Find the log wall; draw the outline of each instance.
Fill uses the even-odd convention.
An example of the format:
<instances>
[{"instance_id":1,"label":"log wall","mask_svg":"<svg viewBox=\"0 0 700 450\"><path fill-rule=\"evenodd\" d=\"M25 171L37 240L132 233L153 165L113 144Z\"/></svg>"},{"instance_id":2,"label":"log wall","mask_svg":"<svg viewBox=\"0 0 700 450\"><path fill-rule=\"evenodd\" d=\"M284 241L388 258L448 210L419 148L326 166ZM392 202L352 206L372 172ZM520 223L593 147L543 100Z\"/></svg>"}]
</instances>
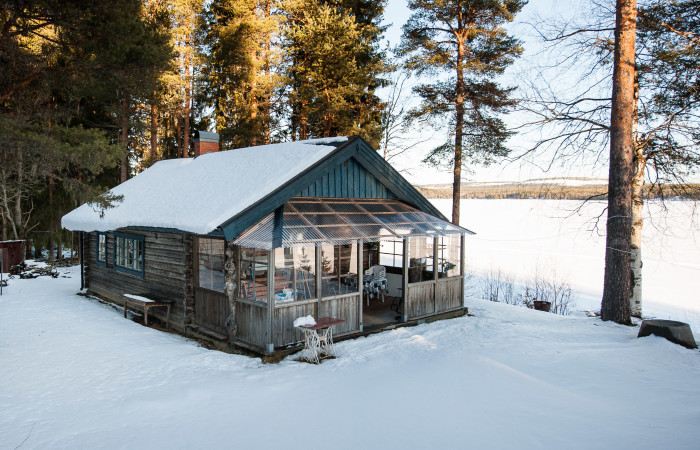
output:
<instances>
[{"instance_id":1,"label":"log wall","mask_svg":"<svg viewBox=\"0 0 700 450\"><path fill-rule=\"evenodd\" d=\"M85 233L85 274L87 291L123 306L122 294L126 293L137 294L148 294L171 298L176 302L171 306L170 325L183 331L186 321L186 301L191 294L192 278L191 266L187 265L188 254L192 254L191 241L184 233L138 230L128 229L127 234L144 236L144 277L116 271L114 267L114 232L106 232L106 265L98 264L96 258L97 233ZM149 311L149 315L165 320L165 311L155 308Z\"/></svg>"}]
</instances>

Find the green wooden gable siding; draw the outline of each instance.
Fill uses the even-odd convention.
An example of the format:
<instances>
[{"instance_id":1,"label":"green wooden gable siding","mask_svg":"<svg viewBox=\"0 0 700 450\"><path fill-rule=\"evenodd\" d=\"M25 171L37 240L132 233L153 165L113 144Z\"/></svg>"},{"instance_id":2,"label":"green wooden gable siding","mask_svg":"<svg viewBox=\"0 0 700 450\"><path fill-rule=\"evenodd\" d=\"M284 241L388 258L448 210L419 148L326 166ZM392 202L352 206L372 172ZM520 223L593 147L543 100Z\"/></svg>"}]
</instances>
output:
<instances>
[{"instance_id":1,"label":"green wooden gable siding","mask_svg":"<svg viewBox=\"0 0 700 450\"><path fill-rule=\"evenodd\" d=\"M396 198L392 192L366 169L353 158L350 158L341 164L332 168L321 177L312 182L304 189L295 195L298 197L320 197L343 198L361 198L392 199Z\"/></svg>"}]
</instances>

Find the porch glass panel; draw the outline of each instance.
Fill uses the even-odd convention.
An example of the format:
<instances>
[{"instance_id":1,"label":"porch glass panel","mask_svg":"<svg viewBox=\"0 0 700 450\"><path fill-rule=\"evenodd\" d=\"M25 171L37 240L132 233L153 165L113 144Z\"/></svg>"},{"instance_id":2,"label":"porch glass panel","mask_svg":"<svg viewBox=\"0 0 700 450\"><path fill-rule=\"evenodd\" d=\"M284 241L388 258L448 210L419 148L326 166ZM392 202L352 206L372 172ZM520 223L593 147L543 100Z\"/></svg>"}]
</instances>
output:
<instances>
[{"instance_id":1,"label":"porch glass panel","mask_svg":"<svg viewBox=\"0 0 700 450\"><path fill-rule=\"evenodd\" d=\"M315 247L297 247L295 248L278 248L274 250L275 270L274 285L275 301L277 303L311 299L316 297L316 268Z\"/></svg>"},{"instance_id":2,"label":"porch glass panel","mask_svg":"<svg viewBox=\"0 0 700 450\"><path fill-rule=\"evenodd\" d=\"M460 240L460 236L446 236L438 238L438 277L443 278L460 276L461 249Z\"/></svg>"},{"instance_id":3,"label":"porch glass panel","mask_svg":"<svg viewBox=\"0 0 700 450\"><path fill-rule=\"evenodd\" d=\"M223 293L225 288L224 269L225 258L224 254L225 242L223 239L218 239L198 238L198 269L199 287Z\"/></svg>"},{"instance_id":4,"label":"porch glass panel","mask_svg":"<svg viewBox=\"0 0 700 450\"><path fill-rule=\"evenodd\" d=\"M357 243L353 243L336 246L321 246L322 293L322 297L326 297L358 292L358 274Z\"/></svg>"},{"instance_id":5,"label":"porch glass panel","mask_svg":"<svg viewBox=\"0 0 700 450\"><path fill-rule=\"evenodd\" d=\"M268 266L268 251L263 249L248 247L241 247L241 262L240 275L241 279L240 294L240 298L256 301L267 301L267 288L268 284L267 280Z\"/></svg>"},{"instance_id":6,"label":"porch glass panel","mask_svg":"<svg viewBox=\"0 0 700 450\"><path fill-rule=\"evenodd\" d=\"M409 239L409 266L408 283L415 283L432 280L434 279L433 257L434 239L430 238L417 237Z\"/></svg>"}]
</instances>

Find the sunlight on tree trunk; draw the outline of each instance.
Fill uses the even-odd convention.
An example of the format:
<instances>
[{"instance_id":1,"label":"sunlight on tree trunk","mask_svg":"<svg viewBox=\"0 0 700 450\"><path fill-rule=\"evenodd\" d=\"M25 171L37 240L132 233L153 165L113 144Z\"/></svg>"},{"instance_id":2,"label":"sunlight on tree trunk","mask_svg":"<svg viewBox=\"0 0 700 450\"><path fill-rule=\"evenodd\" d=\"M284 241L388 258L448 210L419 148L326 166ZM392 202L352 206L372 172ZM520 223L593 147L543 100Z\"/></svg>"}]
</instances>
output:
<instances>
[{"instance_id":1,"label":"sunlight on tree trunk","mask_svg":"<svg viewBox=\"0 0 700 450\"><path fill-rule=\"evenodd\" d=\"M601 318L624 324L630 323L631 273L630 265L633 161L635 145L634 132L635 111L634 78L635 60L636 0L617 0L615 42L610 140L610 156L605 268L603 297L601 307Z\"/></svg>"}]
</instances>

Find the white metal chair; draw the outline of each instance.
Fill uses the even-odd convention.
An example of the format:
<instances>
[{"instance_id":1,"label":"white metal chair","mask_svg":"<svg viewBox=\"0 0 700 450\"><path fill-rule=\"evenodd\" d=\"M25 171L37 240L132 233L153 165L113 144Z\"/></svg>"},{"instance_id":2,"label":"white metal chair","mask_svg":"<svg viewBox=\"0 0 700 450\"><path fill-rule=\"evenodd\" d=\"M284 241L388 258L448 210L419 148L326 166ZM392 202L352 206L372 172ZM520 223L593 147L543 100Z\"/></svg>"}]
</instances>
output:
<instances>
[{"instance_id":1,"label":"white metal chair","mask_svg":"<svg viewBox=\"0 0 700 450\"><path fill-rule=\"evenodd\" d=\"M386 269L384 266L376 265L371 267L365 271L365 276L368 280L377 277L386 278ZM384 304L384 296L385 290L380 291L382 302ZM367 304L369 307L370 292L367 295Z\"/></svg>"}]
</instances>

